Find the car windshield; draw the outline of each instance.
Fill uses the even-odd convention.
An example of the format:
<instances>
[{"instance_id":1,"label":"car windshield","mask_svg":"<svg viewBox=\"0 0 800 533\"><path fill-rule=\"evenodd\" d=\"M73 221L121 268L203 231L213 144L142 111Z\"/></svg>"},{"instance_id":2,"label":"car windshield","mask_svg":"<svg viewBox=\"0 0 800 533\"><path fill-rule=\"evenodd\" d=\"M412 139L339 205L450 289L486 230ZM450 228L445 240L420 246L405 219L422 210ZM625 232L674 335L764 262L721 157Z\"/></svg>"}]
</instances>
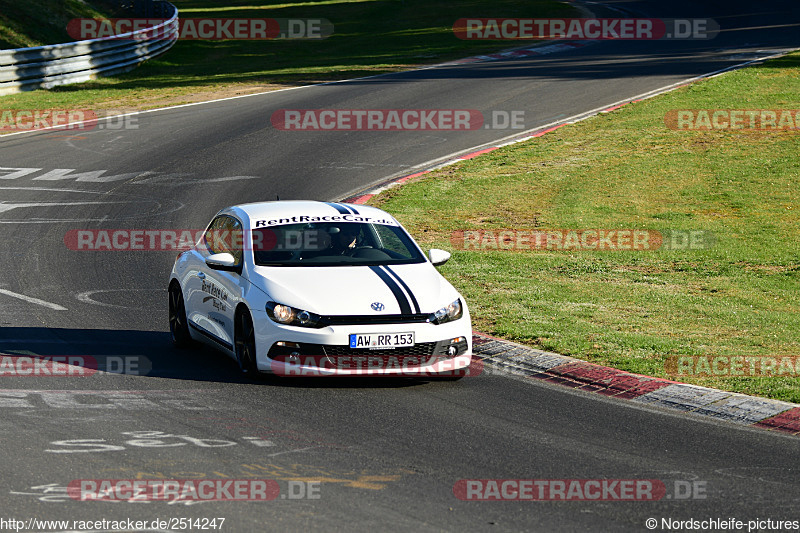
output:
<instances>
[{"instance_id":1,"label":"car windshield","mask_svg":"<svg viewBox=\"0 0 800 533\"><path fill-rule=\"evenodd\" d=\"M266 228L257 228L252 231L254 260L256 265L265 266L352 266L419 263L425 262L425 258L405 232L398 226L379 224L348 222L322 222L280 225Z\"/></svg>"}]
</instances>

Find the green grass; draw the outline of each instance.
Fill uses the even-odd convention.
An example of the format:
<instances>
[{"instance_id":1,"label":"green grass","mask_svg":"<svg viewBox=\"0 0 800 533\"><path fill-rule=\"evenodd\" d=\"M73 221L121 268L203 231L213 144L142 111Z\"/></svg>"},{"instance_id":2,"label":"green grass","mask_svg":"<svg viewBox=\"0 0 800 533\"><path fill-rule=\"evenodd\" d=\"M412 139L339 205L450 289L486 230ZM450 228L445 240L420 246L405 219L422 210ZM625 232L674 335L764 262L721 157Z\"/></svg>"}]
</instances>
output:
<instances>
[{"instance_id":1,"label":"green grass","mask_svg":"<svg viewBox=\"0 0 800 533\"><path fill-rule=\"evenodd\" d=\"M219 41L181 40L166 54L149 62L128 74L49 90L1 97L4 108L85 107L102 110L108 108L148 108L177 104L236 93L363 76L406 69L414 65L437 62L536 42L463 41L453 36L452 25L459 18L472 16L537 17L564 17L577 13L570 5L552 0L351 0L331 0L308 2L272 2L264 0L246 0L223 2L216 0L173 0L183 18L321 18L329 20L334 26L334 34L325 40ZM39 2L56 2L52 0L25 0Z\"/></svg>"},{"instance_id":2,"label":"green grass","mask_svg":"<svg viewBox=\"0 0 800 533\"><path fill-rule=\"evenodd\" d=\"M527 344L631 372L666 377L665 358L670 355L800 355L800 133L689 132L666 129L663 116L671 109L800 109L800 54L795 54L698 83L553 132L429 174L373 198L372 203L390 211L425 244L452 250L450 235L453 230L516 228L629 228L659 230L705 230L714 233L718 242L709 250L603 251L457 251L441 270L465 296L470 305L475 329ZM679 378L689 382L800 403L800 378Z\"/></svg>"},{"instance_id":3,"label":"green grass","mask_svg":"<svg viewBox=\"0 0 800 533\"><path fill-rule=\"evenodd\" d=\"M78 0L0 0L0 49L31 47L72 41L67 32L67 24L72 18L84 17L95 18L109 13L113 10L101 1L95 0L89 3Z\"/></svg>"}]
</instances>

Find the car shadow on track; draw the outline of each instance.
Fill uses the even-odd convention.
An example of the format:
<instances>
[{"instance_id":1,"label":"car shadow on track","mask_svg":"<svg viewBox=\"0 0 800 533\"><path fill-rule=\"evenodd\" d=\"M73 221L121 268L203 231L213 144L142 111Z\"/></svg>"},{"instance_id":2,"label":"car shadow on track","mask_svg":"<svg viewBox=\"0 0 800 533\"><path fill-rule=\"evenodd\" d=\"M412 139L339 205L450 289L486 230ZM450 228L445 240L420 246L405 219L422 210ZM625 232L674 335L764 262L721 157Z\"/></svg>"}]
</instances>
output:
<instances>
[{"instance_id":1,"label":"car shadow on track","mask_svg":"<svg viewBox=\"0 0 800 533\"><path fill-rule=\"evenodd\" d=\"M77 376L91 376L97 371L123 375L197 381L309 388L397 388L426 384L427 380L404 378L322 377L281 377L269 375L248 376L241 372L237 363L222 353L198 343L188 349L177 349L172 346L169 332L128 330L74 329L35 327L2 327L0 331L0 355L3 359L0 369L0 375L28 375L32 372L47 375L48 370L25 363L28 356L55 363L49 367L52 375ZM65 364L72 368L65 369Z\"/></svg>"}]
</instances>

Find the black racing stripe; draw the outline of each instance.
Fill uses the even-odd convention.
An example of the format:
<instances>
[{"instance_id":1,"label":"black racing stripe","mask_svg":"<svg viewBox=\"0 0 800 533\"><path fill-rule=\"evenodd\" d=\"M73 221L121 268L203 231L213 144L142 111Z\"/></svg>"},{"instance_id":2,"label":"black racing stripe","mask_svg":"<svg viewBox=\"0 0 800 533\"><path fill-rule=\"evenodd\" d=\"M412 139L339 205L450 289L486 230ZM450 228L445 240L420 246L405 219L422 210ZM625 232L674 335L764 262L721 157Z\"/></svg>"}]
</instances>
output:
<instances>
[{"instance_id":1,"label":"black racing stripe","mask_svg":"<svg viewBox=\"0 0 800 533\"><path fill-rule=\"evenodd\" d=\"M332 202L323 202L326 204L334 208L341 214L352 214L350 210L346 207L342 205Z\"/></svg>"},{"instance_id":2,"label":"black racing stripe","mask_svg":"<svg viewBox=\"0 0 800 533\"><path fill-rule=\"evenodd\" d=\"M344 214L359 214L357 210L350 206L338 203L332 202L323 202L330 206L335 208L339 213Z\"/></svg>"},{"instance_id":3,"label":"black racing stripe","mask_svg":"<svg viewBox=\"0 0 800 533\"><path fill-rule=\"evenodd\" d=\"M398 283L404 288L408 295L415 309L415 313L420 313L420 307L417 300L414 295L410 288L398 274L387 266L383 266L384 269L395 278Z\"/></svg>"},{"instance_id":4,"label":"black racing stripe","mask_svg":"<svg viewBox=\"0 0 800 533\"><path fill-rule=\"evenodd\" d=\"M394 295L400 307L401 313L405 315L411 315L412 311L408 301L402 291L399 285L384 271L378 266L368 266L372 271L381 278L382 281L387 285Z\"/></svg>"}]
</instances>

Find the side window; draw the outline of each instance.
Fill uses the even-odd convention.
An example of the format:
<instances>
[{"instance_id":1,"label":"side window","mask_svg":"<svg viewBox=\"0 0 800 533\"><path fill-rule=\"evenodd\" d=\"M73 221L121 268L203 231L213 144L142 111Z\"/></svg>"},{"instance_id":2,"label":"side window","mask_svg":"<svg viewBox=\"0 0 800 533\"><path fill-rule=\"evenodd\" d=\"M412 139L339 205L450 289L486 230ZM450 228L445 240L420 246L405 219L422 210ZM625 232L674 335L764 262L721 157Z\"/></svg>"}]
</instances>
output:
<instances>
[{"instance_id":1,"label":"side window","mask_svg":"<svg viewBox=\"0 0 800 533\"><path fill-rule=\"evenodd\" d=\"M221 215L214 219L206 231L204 239L206 246L211 254L224 253L231 253L236 260L237 265L241 264L243 256L243 235L241 223L233 217L226 215Z\"/></svg>"},{"instance_id":2,"label":"side window","mask_svg":"<svg viewBox=\"0 0 800 533\"><path fill-rule=\"evenodd\" d=\"M220 247L218 241L215 237L219 235L221 227L225 217L221 216L217 216L209 225L204 236L204 242L210 254L219 253L219 249Z\"/></svg>"}]
</instances>

